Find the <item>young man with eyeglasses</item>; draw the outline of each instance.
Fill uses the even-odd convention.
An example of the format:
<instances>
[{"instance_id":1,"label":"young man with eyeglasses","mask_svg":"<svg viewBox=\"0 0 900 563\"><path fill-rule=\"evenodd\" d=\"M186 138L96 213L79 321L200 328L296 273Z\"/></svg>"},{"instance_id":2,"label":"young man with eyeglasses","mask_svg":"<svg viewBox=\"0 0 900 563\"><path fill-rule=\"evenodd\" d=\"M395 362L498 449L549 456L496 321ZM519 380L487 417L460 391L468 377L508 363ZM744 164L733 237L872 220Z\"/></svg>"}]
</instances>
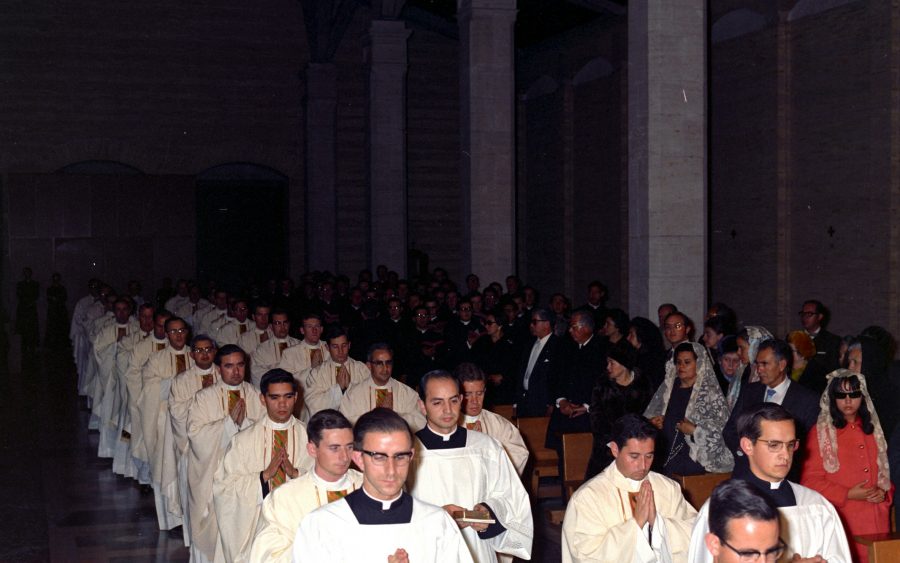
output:
<instances>
[{"instance_id":1,"label":"young man with eyeglasses","mask_svg":"<svg viewBox=\"0 0 900 563\"><path fill-rule=\"evenodd\" d=\"M472 560L453 520L439 507L424 503L403 490L414 454L412 434L406 422L395 413L385 408L377 408L361 416L354 427L352 460L363 472L362 486L341 499L330 503L312 512L301 521L293 545L293 560L322 562L455 563L468 563Z\"/></svg>"},{"instance_id":2,"label":"young man with eyeglasses","mask_svg":"<svg viewBox=\"0 0 900 563\"><path fill-rule=\"evenodd\" d=\"M368 349L366 366L371 375L346 389L340 400L339 409L353 424L365 413L379 407L387 408L394 411L404 419L415 432L425 426L425 419L418 409L418 396L414 390L392 377L394 366L394 353L386 343L375 343Z\"/></svg>"},{"instance_id":3,"label":"young man with eyeglasses","mask_svg":"<svg viewBox=\"0 0 900 563\"><path fill-rule=\"evenodd\" d=\"M150 465L151 483L153 487L160 530L170 530L182 525L182 514L175 462L174 443L168 412L168 401L173 380L180 373L192 368L194 364L186 344L190 334L190 329L185 321L179 317L173 316L166 321L164 327L168 341L165 348L152 354L142 370L141 415L142 434Z\"/></svg>"},{"instance_id":4,"label":"young man with eyeglasses","mask_svg":"<svg viewBox=\"0 0 900 563\"><path fill-rule=\"evenodd\" d=\"M251 425L233 436L213 477L212 495L222 549L226 561L247 561L260 514L261 500L281 486L312 468L314 462L307 452L308 436L305 425L293 416L294 407L298 399L299 384L289 372L276 368L263 375L260 387L260 402L267 412ZM223 404L231 405L232 397L230 392L222 397ZM250 398L239 397L246 401Z\"/></svg>"},{"instance_id":5,"label":"young man with eyeglasses","mask_svg":"<svg viewBox=\"0 0 900 563\"><path fill-rule=\"evenodd\" d=\"M276 308L271 311L270 318L271 338L261 343L251 355L251 367L250 374L252 383L258 388L263 374L278 366L286 350L301 343L301 341L289 335L291 325L288 312L284 309Z\"/></svg>"},{"instance_id":6,"label":"young man with eyeglasses","mask_svg":"<svg viewBox=\"0 0 900 563\"><path fill-rule=\"evenodd\" d=\"M786 548L786 544L780 537L780 520L778 509L763 495L753 487L744 481L735 478L721 483L714 489L710 498L709 509L710 532L706 534L705 543L715 563L772 563L778 561Z\"/></svg>"},{"instance_id":7,"label":"young man with eyeglasses","mask_svg":"<svg viewBox=\"0 0 900 563\"><path fill-rule=\"evenodd\" d=\"M797 382L793 382L789 375L792 371L793 353L788 343L779 339L768 339L760 343L755 361L759 382L743 384L730 416L723 430L723 437L726 444L735 456L735 474L739 475L742 471L746 471L746 461L741 451L740 438L738 430L738 419L742 414L754 409L762 402L778 404L790 412L796 422L798 436L805 437L817 420L819 411L819 397L812 391ZM798 482L803 461L798 457L797 462L788 477Z\"/></svg>"},{"instance_id":8,"label":"young man with eyeglasses","mask_svg":"<svg viewBox=\"0 0 900 563\"><path fill-rule=\"evenodd\" d=\"M417 432L416 454L409 478L409 490L415 497L439 506L456 519L473 559L478 563L496 562L498 553L530 560L534 532L529 498L511 461L500 443L486 434L458 426L462 401L459 383L448 371L436 370L426 373L420 384L420 409L427 419L426 427ZM477 515L474 519L463 519L470 511Z\"/></svg>"},{"instance_id":9,"label":"young man with eyeglasses","mask_svg":"<svg viewBox=\"0 0 900 563\"><path fill-rule=\"evenodd\" d=\"M833 506L819 493L788 480L794 456L799 447L794 416L782 406L770 401L742 414L738 422L741 449L748 461L748 470L733 476L747 482L772 502L779 510L785 532L781 536L787 539L786 557L792 561L851 563L851 556L845 532L838 515ZM706 546L706 538L709 531L709 500L700 510L691 538L690 561L694 563L708 563L713 560Z\"/></svg>"},{"instance_id":10,"label":"young man with eyeglasses","mask_svg":"<svg viewBox=\"0 0 900 563\"><path fill-rule=\"evenodd\" d=\"M313 414L307 426L309 441L306 446L307 453L316 461L313 469L292 480L269 495L264 499L258 528L251 548L250 561L263 561L273 563L290 563L298 525L308 514L357 490L362 486L363 477L360 472L350 467L354 444L352 424L343 415L332 409L326 409Z\"/></svg>"}]
</instances>

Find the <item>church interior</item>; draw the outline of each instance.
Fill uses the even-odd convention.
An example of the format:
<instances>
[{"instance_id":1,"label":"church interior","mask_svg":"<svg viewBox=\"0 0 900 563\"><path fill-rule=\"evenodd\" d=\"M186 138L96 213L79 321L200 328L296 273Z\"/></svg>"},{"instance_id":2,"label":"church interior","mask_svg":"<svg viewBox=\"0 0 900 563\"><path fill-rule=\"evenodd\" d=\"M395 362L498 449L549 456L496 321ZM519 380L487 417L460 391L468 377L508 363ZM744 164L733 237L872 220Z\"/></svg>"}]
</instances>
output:
<instances>
[{"instance_id":1,"label":"church interior","mask_svg":"<svg viewBox=\"0 0 900 563\"><path fill-rule=\"evenodd\" d=\"M581 304L590 281L604 280L610 305L655 320L658 304L670 302L699 320L713 301L728 302L747 324L768 326L777 335L796 328L796 311L806 299L819 299L831 309L831 331L848 335L874 323L900 335L900 6L892 1L850 0L303 0L127 3L32 0L0 4L0 338L3 445L0 504L10 519L1 533L0 560L187 561L181 537L156 529L153 500L110 472L108 462L97 457L69 355L47 351L35 365L22 361L15 327L16 287L27 267L42 287L37 304L40 327L47 326L45 289L56 272L68 290L69 311L94 277L121 289L139 279L149 296L167 278L189 278L239 290L251 283L324 271L350 276L383 265L407 279L440 266L459 284L472 272L486 285L515 274L547 300L556 291ZM558 561L560 527L541 515L533 561Z\"/></svg>"}]
</instances>

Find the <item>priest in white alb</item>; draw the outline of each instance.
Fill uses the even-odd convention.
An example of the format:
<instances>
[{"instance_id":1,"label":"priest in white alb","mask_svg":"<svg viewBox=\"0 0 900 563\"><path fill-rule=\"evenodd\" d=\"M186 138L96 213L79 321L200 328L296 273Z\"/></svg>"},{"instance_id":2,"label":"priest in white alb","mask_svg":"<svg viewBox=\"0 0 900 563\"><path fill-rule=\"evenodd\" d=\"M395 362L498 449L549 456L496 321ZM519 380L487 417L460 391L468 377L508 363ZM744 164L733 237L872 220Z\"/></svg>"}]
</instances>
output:
<instances>
[{"instance_id":1,"label":"priest in white alb","mask_svg":"<svg viewBox=\"0 0 900 563\"><path fill-rule=\"evenodd\" d=\"M387 344L377 343L369 347L366 364L372 376L352 386L345 392L340 402L340 410L353 424L363 414L377 407L389 408L400 415L410 426L414 432L419 430L425 426L425 418L418 407L419 398L414 390L402 383L392 378L393 362L393 352Z\"/></svg>"},{"instance_id":2,"label":"priest in white alb","mask_svg":"<svg viewBox=\"0 0 900 563\"><path fill-rule=\"evenodd\" d=\"M252 358L256 350L261 344L266 342L273 337L273 333L270 324L270 317L271 307L265 302L259 302L253 306L252 323L252 328L240 336L236 344L242 348Z\"/></svg>"},{"instance_id":3,"label":"priest in white alb","mask_svg":"<svg viewBox=\"0 0 900 563\"><path fill-rule=\"evenodd\" d=\"M457 366L454 372L462 387L463 399L460 425L467 429L482 432L499 441L506 451L516 469L517 473L521 476L529 458L529 451L518 428L507 419L482 407L486 388L486 378L484 372L474 364L466 362Z\"/></svg>"},{"instance_id":4,"label":"priest in white alb","mask_svg":"<svg viewBox=\"0 0 900 563\"><path fill-rule=\"evenodd\" d=\"M250 374L253 384L258 388L263 374L279 365L285 351L289 348L299 344L300 340L289 336L290 322L287 311L275 308L270 315L272 337L259 344L255 351L251 356L251 369Z\"/></svg>"},{"instance_id":5,"label":"priest in white alb","mask_svg":"<svg viewBox=\"0 0 900 563\"><path fill-rule=\"evenodd\" d=\"M214 293L212 306L205 309L197 314L194 319L193 330L198 334L210 334L213 332L210 327L214 324L220 323L228 315L228 309L229 297L227 291L218 288Z\"/></svg>"},{"instance_id":6,"label":"priest in white alb","mask_svg":"<svg viewBox=\"0 0 900 563\"><path fill-rule=\"evenodd\" d=\"M304 339L297 345L285 350L277 367L289 372L304 386L309 369L317 367L330 357L327 345L320 340L323 329L321 317L313 313L308 313L303 316L300 331Z\"/></svg>"},{"instance_id":7,"label":"priest in white alb","mask_svg":"<svg viewBox=\"0 0 900 563\"><path fill-rule=\"evenodd\" d=\"M264 501L256 535L253 542L250 558L250 562L290 563L295 535L299 524L307 514L318 508L340 499L360 488L363 474L350 467L353 444L352 425L343 415L332 409L325 409L312 416L307 426L309 438L306 449L315 464L312 470L285 484L269 494Z\"/></svg>"},{"instance_id":8,"label":"priest in white alb","mask_svg":"<svg viewBox=\"0 0 900 563\"><path fill-rule=\"evenodd\" d=\"M190 355L194 364L191 368L177 375L172 382L168 403L169 415L175 447L175 458L183 520L183 534L186 545L190 545L191 525L189 510L188 470L187 467L189 459L188 453L189 443L187 428L188 413L197 392L213 385L220 379L213 362L217 351L214 340L205 335L197 335L190 341Z\"/></svg>"},{"instance_id":9,"label":"priest in white alb","mask_svg":"<svg viewBox=\"0 0 900 563\"><path fill-rule=\"evenodd\" d=\"M299 385L290 373L276 368L264 374L261 383L261 399L266 408L266 415L250 427L234 436L214 476L213 498L225 560L232 562L248 561L252 541L256 531L263 499L274 490L312 468L313 461L305 449L308 439L305 425L293 416Z\"/></svg>"},{"instance_id":10,"label":"priest in white alb","mask_svg":"<svg viewBox=\"0 0 900 563\"><path fill-rule=\"evenodd\" d=\"M144 419L142 402L143 390L143 370L152 355L166 348L168 340L164 325L172 315L167 311L161 310L153 312L153 327L151 335L135 343L131 353L125 373L125 379L128 392L128 399L130 422L130 431L131 453L138 482L142 485L150 485L150 455L144 437L143 429ZM155 431L152 436L155 440Z\"/></svg>"},{"instance_id":11,"label":"priest in white alb","mask_svg":"<svg viewBox=\"0 0 900 563\"><path fill-rule=\"evenodd\" d=\"M255 324L249 317L249 308L248 301L243 298L236 298L232 305L232 318L217 328L215 338L219 346L223 346L227 344L233 344L237 345L241 337L245 334L253 330Z\"/></svg>"},{"instance_id":12,"label":"priest in white alb","mask_svg":"<svg viewBox=\"0 0 900 563\"><path fill-rule=\"evenodd\" d=\"M534 532L530 500L511 461L500 443L486 434L458 426L462 398L458 381L447 371L435 370L425 374L420 385L422 399L420 406L427 420L426 427L417 432L416 453L408 480L409 491L416 498L442 507L456 519L473 559L478 563L495 563L499 553L530 560ZM459 521L460 511L470 511L485 516L478 521Z\"/></svg>"},{"instance_id":13,"label":"priest in white alb","mask_svg":"<svg viewBox=\"0 0 900 563\"><path fill-rule=\"evenodd\" d=\"M611 433L613 440L608 444L615 459L604 471L586 482L574 493L567 506L563 524L561 548L563 563L686 563L691 531L697 512L684 498L677 482L650 470L653 461L657 429L639 414L626 414L613 424Z\"/></svg>"},{"instance_id":14,"label":"priest in white alb","mask_svg":"<svg viewBox=\"0 0 900 563\"><path fill-rule=\"evenodd\" d=\"M194 366L186 342L189 335L189 329L184 321L177 317L170 317L164 325L168 340L166 348L152 354L142 371L141 420L144 443L149 458L151 481L154 491L158 521L161 530L169 530L182 525L182 514L175 458L175 447L171 424L169 420L168 403L172 382L176 375Z\"/></svg>"},{"instance_id":15,"label":"priest in white alb","mask_svg":"<svg viewBox=\"0 0 900 563\"><path fill-rule=\"evenodd\" d=\"M203 563L225 560L217 523L213 499L213 477L232 438L240 431L248 428L257 421L266 416L266 410L255 387L244 380L246 365L246 355L238 346L226 345L217 350L213 363L220 378L219 382L196 393L188 410L187 429L189 444L187 466L189 519L191 523L191 560L195 563Z\"/></svg>"},{"instance_id":16,"label":"priest in white alb","mask_svg":"<svg viewBox=\"0 0 900 563\"><path fill-rule=\"evenodd\" d=\"M351 343L348 338L346 331L339 325L331 325L324 335L329 349L330 358L317 367L310 370L305 383L305 392L304 399L310 415L325 409L338 409L345 393L353 385L368 379L370 375L368 367L363 363L349 357Z\"/></svg>"},{"instance_id":17,"label":"priest in white alb","mask_svg":"<svg viewBox=\"0 0 900 563\"><path fill-rule=\"evenodd\" d=\"M132 315L132 302L126 298L116 298L113 310L115 321L105 326L97 335L94 341L94 352L98 365L98 378L94 387L92 406L92 413L99 418L98 458L113 458L119 437L118 430L118 418L120 405L119 382L116 371L116 358L120 342L131 334L138 332L140 327L136 319Z\"/></svg>"},{"instance_id":18,"label":"priest in white alb","mask_svg":"<svg viewBox=\"0 0 900 563\"><path fill-rule=\"evenodd\" d=\"M471 563L473 559L454 520L441 507L423 502L403 490L414 454L413 439L407 423L391 410L378 408L363 415L354 427L354 463L363 470L363 487L312 512L301 521L293 545L293 562L298 563L312 562L395 563Z\"/></svg>"}]
</instances>

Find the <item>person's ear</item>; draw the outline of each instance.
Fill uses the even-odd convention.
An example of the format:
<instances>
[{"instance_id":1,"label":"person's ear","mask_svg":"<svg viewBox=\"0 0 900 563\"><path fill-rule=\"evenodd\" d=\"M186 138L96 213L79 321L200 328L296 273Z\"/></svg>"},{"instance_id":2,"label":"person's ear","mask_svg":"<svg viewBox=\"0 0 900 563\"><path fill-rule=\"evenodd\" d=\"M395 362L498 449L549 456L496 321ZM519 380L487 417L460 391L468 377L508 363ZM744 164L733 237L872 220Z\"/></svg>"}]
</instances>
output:
<instances>
[{"instance_id":1,"label":"person's ear","mask_svg":"<svg viewBox=\"0 0 900 563\"><path fill-rule=\"evenodd\" d=\"M713 557L717 557L720 553L721 547L720 539L716 535L711 532L708 532L705 537L705 543L708 550Z\"/></svg>"}]
</instances>

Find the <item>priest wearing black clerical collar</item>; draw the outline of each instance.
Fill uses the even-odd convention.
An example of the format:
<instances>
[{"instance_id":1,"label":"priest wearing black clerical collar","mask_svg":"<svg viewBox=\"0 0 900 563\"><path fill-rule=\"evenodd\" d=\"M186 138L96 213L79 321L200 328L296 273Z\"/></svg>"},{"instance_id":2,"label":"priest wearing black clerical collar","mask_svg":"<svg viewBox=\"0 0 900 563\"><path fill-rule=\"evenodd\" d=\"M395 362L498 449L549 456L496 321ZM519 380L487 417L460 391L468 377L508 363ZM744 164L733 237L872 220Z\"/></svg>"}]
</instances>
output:
<instances>
[{"instance_id":1,"label":"priest wearing black clerical collar","mask_svg":"<svg viewBox=\"0 0 900 563\"><path fill-rule=\"evenodd\" d=\"M401 563L416 562L469 563L473 561L454 520L442 508L419 501L403 490L414 454L412 434L406 422L390 409L376 408L360 417L355 426L353 460L363 473L363 486L343 498L314 511L301 521L293 547L293 561L311 561Z\"/></svg>"},{"instance_id":2,"label":"priest wearing black clerical collar","mask_svg":"<svg viewBox=\"0 0 900 563\"><path fill-rule=\"evenodd\" d=\"M426 427L416 433L418 442L409 481L409 490L417 498L441 506L456 519L474 560L479 563L496 562L498 552L525 559L530 558L533 535L533 525L529 499L511 461L500 443L482 432L470 431L458 426L462 397L458 380L446 371L437 370L426 373L420 384L420 409L426 418Z\"/></svg>"},{"instance_id":3,"label":"priest wearing black clerical collar","mask_svg":"<svg viewBox=\"0 0 900 563\"><path fill-rule=\"evenodd\" d=\"M741 450L748 459L748 469L735 473L734 477L748 482L778 507L788 533L783 536L787 544L786 560L805 561L851 562L851 557L846 536L838 515L833 506L819 493L787 479L795 453L800 444L797 436L795 419L783 406L771 402L763 403L739 416L737 422ZM699 563L713 561L705 547L705 537L708 530L708 500L700 511L692 534L689 561Z\"/></svg>"}]
</instances>

